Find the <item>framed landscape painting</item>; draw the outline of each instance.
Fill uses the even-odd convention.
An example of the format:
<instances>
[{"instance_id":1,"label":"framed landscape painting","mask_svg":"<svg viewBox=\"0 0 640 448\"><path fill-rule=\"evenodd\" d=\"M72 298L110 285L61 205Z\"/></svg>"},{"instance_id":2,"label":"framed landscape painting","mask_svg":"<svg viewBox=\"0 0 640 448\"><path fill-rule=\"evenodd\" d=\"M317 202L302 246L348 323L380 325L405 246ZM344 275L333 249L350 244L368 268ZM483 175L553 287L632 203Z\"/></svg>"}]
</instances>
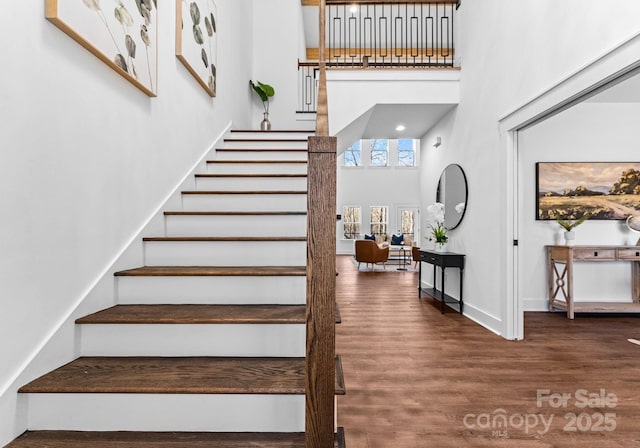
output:
<instances>
[{"instance_id":1,"label":"framed landscape painting","mask_svg":"<svg viewBox=\"0 0 640 448\"><path fill-rule=\"evenodd\" d=\"M536 202L537 208L536 220L554 220L558 218L566 220L578 219L588 212L591 220L622 220L633 214L637 214L640 209L640 162L541 162L536 164L537 198Z\"/></svg>"},{"instance_id":2,"label":"framed landscape painting","mask_svg":"<svg viewBox=\"0 0 640 448\"><path fill-rule=\"evenodd\" d=\"M157 15L156 0L45 0L45 17L57 27L150 97L156 97L157 87Z\"/></svg>"},{"instance_id":3,"label":"framed landscape painting","mask_svg":"<svg viewBox=\"0 0 640 448\"><path fill-rule=\"evenodd\" d=\"M216 97L217 59L217 12L216 5L213 0L176 0L176 55L195 79L211 97Z\"/></svg>"}]
</instances>

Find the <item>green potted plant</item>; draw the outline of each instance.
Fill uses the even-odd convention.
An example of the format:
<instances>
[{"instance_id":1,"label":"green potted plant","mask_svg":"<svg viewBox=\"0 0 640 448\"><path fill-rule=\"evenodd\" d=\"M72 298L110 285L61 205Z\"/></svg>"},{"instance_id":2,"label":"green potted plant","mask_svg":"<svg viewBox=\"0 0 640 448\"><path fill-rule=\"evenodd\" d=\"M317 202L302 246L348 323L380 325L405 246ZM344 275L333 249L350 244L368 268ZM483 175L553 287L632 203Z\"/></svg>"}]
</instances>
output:
<instances>
[{"instance_id":1,"label":"green potted plant","mask_svg":"<svg viewBox=\"0 0 640 448\"><path fill-rule=\"evenodd\" d=\"M584 222L592 216L588 213L584 213L581 217L575 220L567 220L563 219L558 216L556 218L557 223L565 230L564 235L566 245L572 245L575 238L575 233L573 229Z\"/></svg>"},{"instance_id":2,"label":"green potted plant","mask_svg":"<svg viewBox=\"0 0 640 448\"><path fill-rule=\"evenodd\" d=\"M427 211L429 218L429 226L431 230L431 234L427 239L435 244L434 250L445 252L448 240L447 229L444 225L444 204L436 202L427 207Z\"/></svg>"},{"instance_id":3,"label":"green potted plant","mask_svg":"<svg viewBox=\"0 0 640 448\"><path fill-rule=\"evenodd\" d=\"M257 80L255 84L251 79L249 83L252 88L260 98L263 104L264 114L263 119L261 123L261 130L266 131L271 131L271 124L269 120L269 99L274 96L275 92L274 88L267 84L262 83Z\"/></svg>"}]
</instances>

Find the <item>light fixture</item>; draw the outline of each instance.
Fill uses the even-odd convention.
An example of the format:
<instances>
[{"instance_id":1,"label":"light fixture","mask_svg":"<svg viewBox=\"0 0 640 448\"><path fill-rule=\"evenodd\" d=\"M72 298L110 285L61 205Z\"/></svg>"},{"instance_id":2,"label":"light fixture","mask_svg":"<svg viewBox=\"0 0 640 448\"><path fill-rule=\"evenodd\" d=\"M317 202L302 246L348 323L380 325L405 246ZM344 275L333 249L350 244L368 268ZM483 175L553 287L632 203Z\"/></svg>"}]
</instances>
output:
<instances>
[{"instance_id":1,"label":"light fixture","mask_svg":"<svg viewBox=\"0 0 640 448\"><path fill-rule=\"evenodd\" d=\"M355 14L358 10L357 6L355 4L351 6L350 11L353 14Z\"/></svg>"},{"instance_id":2,"label":"light fixture","mask_svg":"<svg viewBox=\"0 0 640 448\"><path fill-rule=\"evenodd\" d=\"M400 124L396 126L395 130L400 132L405 130L407 128L404 125Z\"/></svg>"},{"instance_id":3,"label":"light fixture","mask_svg":"<svg viewBox=\"0 0 640 448\"><path fill-rule=\"evenodd\" d=\"M437 136L433 144L433 147L437 148L442 145L442 140L440 136Z\"/></svg>"}]
</instances>

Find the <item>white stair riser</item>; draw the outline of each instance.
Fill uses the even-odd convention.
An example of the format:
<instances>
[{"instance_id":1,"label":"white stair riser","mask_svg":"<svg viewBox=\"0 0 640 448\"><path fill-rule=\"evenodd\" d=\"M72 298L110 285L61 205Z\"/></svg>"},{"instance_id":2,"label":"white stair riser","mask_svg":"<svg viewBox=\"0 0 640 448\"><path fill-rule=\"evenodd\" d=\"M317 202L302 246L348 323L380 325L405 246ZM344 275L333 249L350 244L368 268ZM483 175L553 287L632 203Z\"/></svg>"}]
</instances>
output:
<instances>
[{"instance_id":1,"label":"white stair riser","mask_svg":"<svg viewBox=\"0 0 640 448\"><path fill-rule=\"evenodd\" d=\"M245 276L213 277L193 276L195 277L117 277L118 303L123 304L306 304L306 276L263 276L249 277Z\"/></svg>"},{"instance_id":2,"label":"white stair riser","mask_svg":"<svg viewBox=\"0 0 640 448\"><path fill-rule=\"evenodd\" d=\"M278 174L282 173L289 174L307 174L307 163L233 163L229 164L225 163L207 163L207 172L215 174Z\"/></svg>"},{"instance_id":3,"label":"white stair riser","mask_svg":"<svg viewBox=\"0 0 640 448\"><path fill-rule=\"evenodd\" d=\"M81 324L81 355L88 356L202 356L263 357L305 357L305 324L145 324Z\"/></svg>"},{"instance_id":4,"label":"white stair riser","mask_svg":"<svg viewBox=\"0 0 640 448\"><path fill-rule=\"evenodd\" d=\"M209 431L232 432L293 432L304 431L305 410L304 395L219 395L193 394L189 395L171 394L28 394L28 429L33 430L121 431Z\"/></svg>"},{"instance_id":5,"label":"white stair riser","mask_svg":"<svg viewBox=\"0 0 640 448\"><path fill-rule=\"evenodd\" d=\"M315 136L315 131L309 132L286 132L270 131L268 132L255 133L253 132L234 132L226 136L226 138L235 139L257 139L264 140L268 139L273 140L282 140L291 139L295 140L302 139L306 139L311 136Z\"/></svg>"},{"instance_id":6,"label":"white stair riser","mask_svg":"<svg viewBox=\"0 0 640 448\"><path fill-rule=\"evenodd\" d=\"M205 215L168 215L166 219L166 236L293 236L306 236L306 215L217 215L213 216Z\"/></svg>"},{"instance_id":7,"label":"white stair riser","mask_svg":"<svg viewBox=\"0 0 640 448\"><path fill-rule=\"evenodd\" d=\"M301 149L307 149L308 145L308 141L297 141L290 139L287 141L276 141L272 139L274 141L235 141L225 140L220 147L227 149ZM241 139L234 136L231 139Z\"/></svg>"},{"instance_id":8,"label":"white stair riser","mask_svg":"<svg viewBox=\"0 0 640 448\"><path fill-rule=\"evenodd\" d=\"M245 178L209 177L196 177L196 189L200 191L249 191L272 190L295 190L293 191L307 190L307 177L301 177L292 178L282 177L250 177Z\"/></svg>"},{"instance_id":9,"label":"white stair riser","mask_svg":"<svg viewBox=\"0 0 640 448\"><path fill-rule=\"evenodd\" d=\"M246 241L186 242L180 241L158 242L145 242L145 266L304 266L306 262L306 241Z\"/></svg>"},{"instance_id":10,"label":"white stair riser","mask_svg":"<svg viewBox=\"0 0 640 448\"><path fill-rule=\"evenodd\" d=\"M182 194L183 210L188 211L306 211L307 207L307 194L216 194L212 195L204 194Z\"/></svg>"},{"instance_id":11,"label":"white stair riser","mask_svg":"<svg viewBox=\"0 0 640 448\"><path fill-rule=\"evenodd\" d=\"M214 160L222 161L229 160L285 160L302 161L307 160L307 153L303 151L278 151L268 150L252 151L234 150L232 151L217 151Z\"/></svg>"}]
</instances>

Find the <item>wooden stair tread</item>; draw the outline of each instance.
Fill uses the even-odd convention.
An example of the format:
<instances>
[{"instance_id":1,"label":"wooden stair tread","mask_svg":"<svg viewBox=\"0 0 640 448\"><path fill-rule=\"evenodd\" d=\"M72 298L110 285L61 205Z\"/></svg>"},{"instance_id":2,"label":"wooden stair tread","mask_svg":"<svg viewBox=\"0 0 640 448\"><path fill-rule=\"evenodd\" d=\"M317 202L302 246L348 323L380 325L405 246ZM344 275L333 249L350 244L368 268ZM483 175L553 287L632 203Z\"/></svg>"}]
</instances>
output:
<instances>
[{"instance_id":1,"label":"wooden stair tread","mask_svg":"<svg viewBox=\"0 0 640 448\"><path fill-rule=\"evenodd\" d=\"M180 193L186 195L301 195L299 194L306 195L308 191L296 190L265 190L247 191L241 190L243 191L207 190L187 190Z\"/></svg>"},{"instance_id":2,"label":"wooden stair tread","mask_svg":"<svg viewBox=\"0 0 640 448\"><path fill-rule=\"evenodd\" d=\"M187 304L163 304L137 305L117 305L80 318L74 321L78 324L302 324L306 323L306 305L231 305ZM335 308L335 315L336 323L340 323L341 319L338 307L336 303Z\"/></svg>"},{"instance_id":3,"label":"wooden stair tread","mask_svg":"<svg viewBox=\"0 0 640 448\"><path fill-rule=\"evenodd\" d=\"M287 216L306 215L307 211L165 211L164 216L260 216L266 215L273 216Z\"/></svg>"},{"instance_id":4,"label":"wooden stair tread","mask_svg":"<svg viewBox=\"0 0 640 448\"><path fill-rule=\"evenodd\" d=\"M185 236L183 237L144 237L142 241L149 242L302 242L307 241L307 237L236 237L207 237Z\"/></svg>"},{"instance_id":5,"label":"wooden stair tread","mask_svg":"<svg viewBox=\"0 0 640 448\"><path fill-rule=\"evenodd\" d=\"M300 324L306 322L306 305L213 305L188 304L184 305L118 305L75 320L79 324Z\"/></svg>"},{"instance_id":6,"label":"wooden stair tread","mask_svg":"<svg viewBox=\"0 0 640 448\"><path fill-rule=\"evenodd\" d=\"M304 448L304 433L223 433L201 432L94 432L72 431L28 431L9 444L4 448L154 448L182 448L189 446L204 448ZM335 437L334 448L345 448L345 437L343 428L338 428Z\"/></svg>"},{"instance_id":7,"label":"wooden stair tread","mask_svg":"<svg viewBox=\"0 0 640 448\"><path fill-rule=\"evenodd\" d=\"M219 276L306 276L306 266L200 266L145 266L116 272L114 276Z\"/></svg>"},{"instance_id":8,"label":"wooden stair tread","mask_svg":"<svg viewBox=\"0 0 640 448\"><path fill-rule=\"evenodd\" d=\"M289 174L285 173L273 174L269 173L259 174L220 174L204 173L195 174L195 178L250 178L254 179L259 178L308 178L307 174Z\"/></svg>"},{"instance_id":9,"label":"wooden stair tread","mask_svg":"<svg viewBox=\"0 0 640 448\"><path fill-rule=\"evenodd\" d=\"M81 357L32 381L19 389L19 393L109 393L132 394L305 394L305 358L274 358L262 357L250 358L228 357ZM336 357L336 370L335 393L340 396L345 393L340 357Z\"/></svg>"}]
</instances>

